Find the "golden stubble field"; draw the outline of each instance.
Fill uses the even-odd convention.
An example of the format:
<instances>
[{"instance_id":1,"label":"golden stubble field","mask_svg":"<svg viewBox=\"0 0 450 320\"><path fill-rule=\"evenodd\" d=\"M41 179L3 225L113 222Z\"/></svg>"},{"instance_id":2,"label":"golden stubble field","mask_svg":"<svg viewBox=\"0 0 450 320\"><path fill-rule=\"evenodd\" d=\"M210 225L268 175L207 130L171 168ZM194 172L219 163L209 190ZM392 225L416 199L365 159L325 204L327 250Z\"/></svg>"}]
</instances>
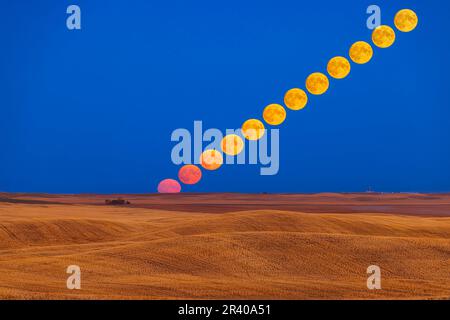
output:
<instances>
[{"instance_id":1,"label":"golden stubble field","mask_svg":"<svg viewBox=\"0 0 450 320\"><path fill-rule=\"evenodd\" d=\"M120 196L78 195L12 194L0 193L0 298L7 299L450 299L450 194L314 194L310 195L232 194L129 195L121 195L132 204L125 206L109 206L104 201ZM374 263L382 269L382 290L368 290L366 268ZM67 290L66 285L66 267L78 264L81 268L81 290Z\"/></svg>"}]
</instances>

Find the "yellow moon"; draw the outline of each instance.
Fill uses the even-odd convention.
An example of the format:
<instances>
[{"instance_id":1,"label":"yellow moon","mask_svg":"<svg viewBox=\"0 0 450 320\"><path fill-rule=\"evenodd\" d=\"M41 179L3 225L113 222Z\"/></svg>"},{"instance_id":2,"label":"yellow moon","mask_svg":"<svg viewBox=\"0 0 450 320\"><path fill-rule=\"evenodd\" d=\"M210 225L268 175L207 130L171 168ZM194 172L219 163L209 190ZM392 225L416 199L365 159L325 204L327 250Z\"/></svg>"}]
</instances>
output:
<instances>
[{"instance_id":1,"label":"yellow moon","mask_svg":"<svg viewBox=\"0 0 450 320\"><path fill-rule=\"evenodd\" d=\"M265 131L264 125L260 120L256 119L250 119L246 121L245 121L243 125L242 126L242 132L245 138L249 140L257 140L261 138L264 135Z\"/></svg>"},{"instance_id":2,"label":"yellow moon","mask_svg":"<svg viewBox=\"0 0 450 320\"><path fill-rule=\"evenodd\" d=\"M308 97L305 91L301 89L295 88L293 88L286 92L284 99L284 102L287 107L292 110L299 110L303 109L306 105L308 101Z\"/></svg>"},{"instance_id":3,"label":"yellow moon","mask_svg":"<svg viewBox=\"0 0 450 320\"><path fill-rule=\"evenodd\" d=\"M346 58L339 56L333 58L328 62L327 69L328 73L334 78L338 79L342 79L346 77L350 72L351 66L350 67L350 63Z\"/></svg>"},{"instance_id":4,"label":"yellow moon","mask_svg":"<svg viewBox=\"0 0 450 320\"><path fill-rule=\"evenodd\" d=\"M266 122L271 125L278 125L284 122L286 118L286 111L281 105L277 104L271 104L267 106L266 106L263 112L263 117Z\"/></svg>"},{"instance_id":5,"label":"yellow moon","mask_svg":"<svg viewBox=\"0 0 450 320\"><path fill-rule=\"evenodd\" d=\"M223 158L222 154L218 151L213 149L208 149L203 152L200 157L200 163L203 168L207 170L215 170L219 168L220 168L223 163Z\"/></svg>"},{"instance_id":6,"label":"yellow moon","mask_svg":"<svg viewBox=\"0 0 450 320\"><path fill-rule=\"evenodd\" d=\"M395 27L396 25L397 29L403 32L409 32L413 30L417 27L418 22L418 18L415 12L409 9L404 9L399 11L396 15L394 19Z\"/></svg>"},{"instance_id":7,"label":"yellow moon","mask_svg":"<svg viewBox=\"0 0 450 320\"><path fill-rule=\"evenodd\" d=\"M364 64L368 62L372 59L373 55L373 50L370 44L366 42L362 41L359 41L354 43L351 47L349 51L349 55L353 62L357 63L358 64Z\"/></svg>"},{"instance_id":8,"label":"yellow moon","mask_svg":"<svg viewBox=\"0 0 450 320\"><path fill-rule=\"evenodd\" d=\"M221 142L221 146L222 150L225 154L231 155L235 155L239 154L242 150L244 145L244 143L241 137L235 134L229 134L224 137Z\"/></svg>"},{"instance_id":9,"label":"yellow moon","mask_svg":"<svg viewBox=\"0 0 450 320\"><path fill-rule=\"evenodd\" d=\"M389 26L385 25L381 25L374 29L373 33L372 34L372 40L375 45L381 48L387 48L391 46L395 41L396 36L394 30Z\"/></svg>"},{"instance_id":10,"label":"yellow moon","mask_svg":"<svg viewBox=\"0 0 450 320\"><path fill-rule=\"evenodd\" d=\"M315 95L320 95L324 93L328 90L329 86L329 81L327 77L327 76L322 73L317 72L310 74L306 80L306 87L309 92Z\"/></svg>"}]
</instances>

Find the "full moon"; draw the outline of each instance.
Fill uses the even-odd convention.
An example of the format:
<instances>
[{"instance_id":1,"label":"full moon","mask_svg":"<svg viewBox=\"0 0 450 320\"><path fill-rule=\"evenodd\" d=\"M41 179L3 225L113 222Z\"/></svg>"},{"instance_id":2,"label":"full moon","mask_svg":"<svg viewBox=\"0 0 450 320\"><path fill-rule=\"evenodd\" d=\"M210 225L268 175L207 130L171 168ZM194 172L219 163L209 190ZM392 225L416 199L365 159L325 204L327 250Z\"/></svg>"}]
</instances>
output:
<instances>
[{"instance_id":1,"label":"full moon","mask_svg":"<svg viewBox=\"0 0 450 320\"><path fill-rule=\"evenodd\" d=\"M278 125L284 122L286 118L286 111L281 105L277 104L271 104L267 106L266 106L263 112L263 117L266 122L271 125Z\"/></svg>"},{"instance_id":2,"label":"full moon","mask_svg":"<svg viewBox=\"0 0 450 320\"><path fill-rule=\"evenodd\" d=\"M284 99L284 102L287 107L292 110L299 110L303 109L306 105L308 101L308 97L305 91L301 89L295 88L293 88L286 92Z\"/></svg>"},{"instance_id":3,"label":"full moon","mask_svg":"<svg viewBox=\"0 0 450 320\"><path fill-rule=\"evenodd\" d=\"M391 46L395 41L396 36L394 30L389 26L385 25L381 25L374 29L373 33L372 34L372 40L375 45L381 48L387 48Z\"/></svg>"},{"instance_id":4,"label":"full moon","mask_svg":"<svg viewBox=\"0 0 450 320\"><path fill-rule=\"evenodd\" d=\"M233 156L238 154L242 151L244 144L244 143L241 137L235 134L229 134L224 137L221 142L221 147L223 152L228 155L233 155Z\"/></svg>"},{"instance_id":5,"label":"full moon","mask_svg":"<svg viewBox=\"0 0 450 320\"><path fill-rule=\"evenodd\" d=\"M328 73L334 78L338 79L342 79L346 77L350 72L351 67L349 62L346 58L339 56L333 58L328 62L327 69Z\"/></svg>"},{"instance_id":6,"label":"full moon","mask_svg":"<svg viewBox=\"0 0 450 320\"><path fill-rule=\"evenodd\" d=\"M199 182L202 176L202 173L199 167L196 166L191 164L189 164L182 167L181 167L178 173L179 180L183 183L186 184L191 185L195 184Z\"/></svg>"},{"instance_id":7,"label":"full moon","mask_svg":"<svg viewBox=\"0 0 450 320\"><path fill-rule=\"evenodd\" d=\"M418 18L415 12L409 9L404 9L399 11L396 15L394 19L395 27L396 25L397 29L403 32L409 32L413 30L417 27L418 22Z\"/></svg>"},{"instance_id":8,"label":"full moon","mask_svg":"<svg viewBox=\"0 0 450 320\"><path fill-rule=\"evenodd\" d=\"M265 129L264 125L260 120L256 119L250 119L246 121L245 121L243 125L242 126L242 132L245 138L249 140L257 140L261 138L264 134L265 133Z\"/></svg>"},{"instance_id":9,"label":"full moon","mask_svg":"<svg viewBox=\"0 0 450 320\"><path fill-rule=\"evenodd\" d=\"M351 47L349 51L349 55L352 61L358 64L364 64L368 62L372 59L373 55L373 50L370 44L366 42L362 41L359 41L354 43Z\"/></svg>"},{"instance_id":10,"label":"full moon","mask_svg":"<svg viewBox=\"0 0 450 320\"><path fill-rule=\"evenodd\" d=\"M317 72L310 74L306 80L306 87L309 92L315 95L320 95L324 93L328 90L329 86L329 81L327 77L327 76L322 73Z\"/></svg>"},{"instance_id":11,"label":"full moon","mask_svg":"<svg viewBox=\"0 0 450 320\"><path fill-rule=\"evenodd\" d=\"M200 157L200 163L203 168L207 170L216 170L222 166L223 162L223 157L220 151L209 149L203 152Z\"/></svg>"},{"instance_id":12,"label":"full moon","mask_svg":"<svg viewBox=\"0 0 450 320\"><path fill-rule=\"evenodd\" d=\"M173 179L164 179L158 184L158 188L157 189L159 193L179 193L181 190L181 186L178 181L177 181Z\"/></svg>"}]
</instances>

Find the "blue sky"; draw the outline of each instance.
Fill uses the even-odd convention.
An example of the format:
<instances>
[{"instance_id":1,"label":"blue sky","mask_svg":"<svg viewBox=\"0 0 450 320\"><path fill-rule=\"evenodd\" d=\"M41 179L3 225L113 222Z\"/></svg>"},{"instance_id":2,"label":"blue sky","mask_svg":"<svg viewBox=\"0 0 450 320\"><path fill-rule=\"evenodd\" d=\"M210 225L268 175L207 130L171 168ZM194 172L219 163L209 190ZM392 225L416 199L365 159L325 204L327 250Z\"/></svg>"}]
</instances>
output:
<instances>
[{"instance_id":1,"label":"blue sky","mask_svg":"<svg viewBox=\"0 0 450 320\"><path fill-rule=\"evenodd\" d=\"M382 8L382 23L392 25L395 13L401 8L413 8L419 15L419 27L411 33L397 33L397 42L389 49L375 49L373 61L366 65L352 65L352 72L345 80L331 80L330 89L324 96L312 97L306 109L288 113L287 119L280 129L280 172L273 176L260 176L258 166L225 166L215 172L206 172L199 185L183 188L192 192L279 192L364 191L370 186L377 191L412 191L433 192L450 191L450 44L448 14L450 7L449 1L301 1L295 0L251 1L153 1L20 0L1 2L0 85L0 190L19 192L80 193L140 193L155 192L157 183L164 178L176 178L178 167L171 163L170 153L174 143L170 141L170 133L177 128L192 128L194 120L203 120L203 127L237 128L248 118L259 117L266 104L282 102L285 91L293 87L303 88L305 78L312 72L326 70L326 63L333 56L346 55L351 44L359 40L370 40L371 31L366 28L366 7L375 3ZM82 31L70 31L65 27L66 9L69 4L78 4L82 11Z\"/></svg>"}]
</instances>

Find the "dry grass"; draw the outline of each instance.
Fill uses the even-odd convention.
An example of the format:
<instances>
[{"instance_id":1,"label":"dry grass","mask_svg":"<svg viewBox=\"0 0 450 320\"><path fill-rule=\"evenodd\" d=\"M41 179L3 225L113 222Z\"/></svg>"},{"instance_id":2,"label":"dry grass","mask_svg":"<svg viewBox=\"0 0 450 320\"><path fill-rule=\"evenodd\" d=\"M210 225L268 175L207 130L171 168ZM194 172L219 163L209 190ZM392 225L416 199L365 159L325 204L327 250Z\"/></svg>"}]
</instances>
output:
<instances>
[{"instance_id":1,"label":"dry grass","mask_svg":"<svg viewBox=\"0 0 450 320\"><path fill-rule=\"evenodd\" d=\"M449 195L348 195L332 194L310 195L229 195L123 196L132 201L132 206L114 207L103 205L105 197L93 195L77 196L63 196L0 194L0 299L70 299L74 298L105 299L359 299L399 298L418 299L448 299L450 295L450 226ZM373 263L382 268L382 290L371 291L366 288L366 268ZM82 268L82 290L66 290L66 267L73 264ZM341 212L345 206L349 213L330 213L333 205ZM375 207L375 211L362 212L364 207ZM162 210L155 207L167 206Z\"/></svg>"}]
</instances>

